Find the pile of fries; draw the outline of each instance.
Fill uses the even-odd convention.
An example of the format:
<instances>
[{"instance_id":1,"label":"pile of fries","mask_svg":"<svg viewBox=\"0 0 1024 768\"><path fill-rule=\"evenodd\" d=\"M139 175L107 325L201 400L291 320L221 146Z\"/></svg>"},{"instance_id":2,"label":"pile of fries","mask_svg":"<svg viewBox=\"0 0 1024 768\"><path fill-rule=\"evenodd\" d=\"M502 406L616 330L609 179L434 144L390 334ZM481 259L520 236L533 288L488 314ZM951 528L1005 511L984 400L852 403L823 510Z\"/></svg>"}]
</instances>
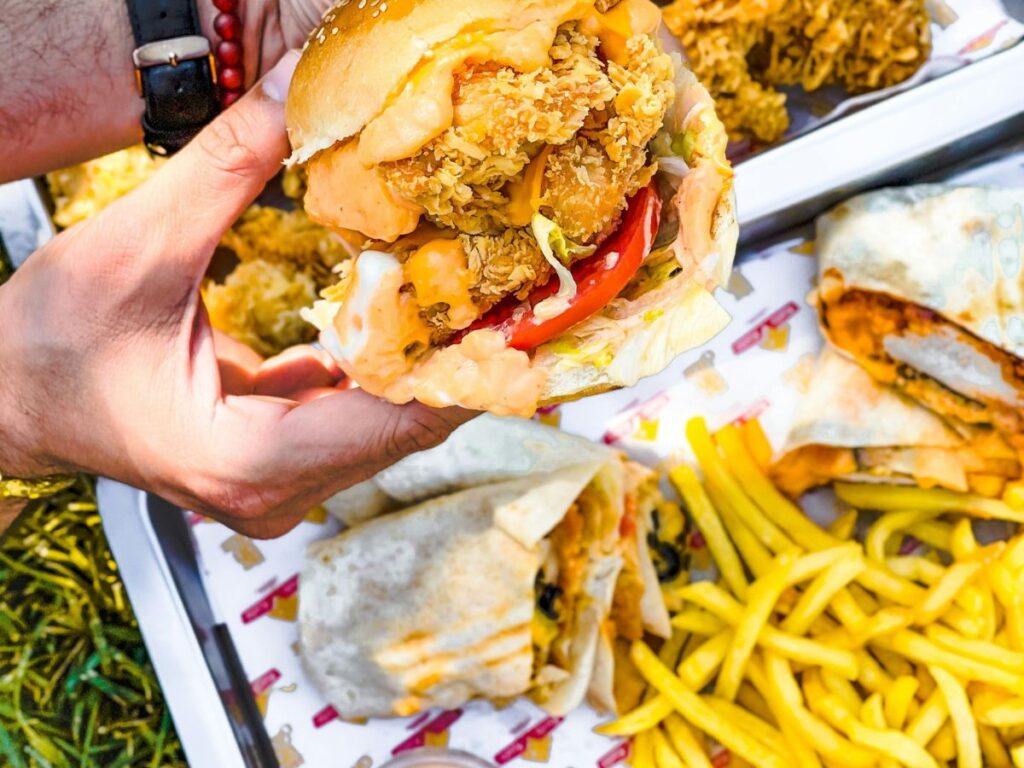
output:
<instances>
[{"instance_id":1,"label":"pile of fries","mask_svg":"<svg viewBox=\"0 0 1024 768\"><path fill-rule=\"evenodd\" d=\"M818 526L768 481L763 471L771 453L757 423L727 427L712 436L701 418L687 424L687 435L704 479L686 463L669 472L714 560L721 578L678 587L681 609L673 616L674 635L656 652L644 642L634 643L629 656L648 686L645 700L634 710L598 729L608 735L633 736L633 768L734 766L867 768L873 766L1024 768L1024 534L985 545L977 541L972 523L977 517L1024 523L1024 513L1002 502L938 490L881 485L837 485L836 494L849 507L826 529Z\"/></svg>"}]
</instances>

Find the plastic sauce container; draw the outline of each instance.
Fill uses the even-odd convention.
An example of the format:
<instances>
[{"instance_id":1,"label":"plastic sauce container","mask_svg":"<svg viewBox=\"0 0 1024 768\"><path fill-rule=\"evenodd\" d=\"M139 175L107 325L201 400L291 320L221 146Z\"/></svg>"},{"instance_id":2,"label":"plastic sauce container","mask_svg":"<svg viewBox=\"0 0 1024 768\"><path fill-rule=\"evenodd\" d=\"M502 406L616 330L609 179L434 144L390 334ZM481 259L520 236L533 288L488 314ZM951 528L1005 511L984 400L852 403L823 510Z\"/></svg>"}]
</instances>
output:
<instances>
[{"instance_id":1,"label":"plastic sauce container","mask_svg":"<svg viewBox=\"0 0 1024 768\"><path fill-rule=\"evenodd\" d=\"M493 764L469 753L434 747L427 747L402 753L379 768L493 768Z\"/></svg>"}]
</instances>

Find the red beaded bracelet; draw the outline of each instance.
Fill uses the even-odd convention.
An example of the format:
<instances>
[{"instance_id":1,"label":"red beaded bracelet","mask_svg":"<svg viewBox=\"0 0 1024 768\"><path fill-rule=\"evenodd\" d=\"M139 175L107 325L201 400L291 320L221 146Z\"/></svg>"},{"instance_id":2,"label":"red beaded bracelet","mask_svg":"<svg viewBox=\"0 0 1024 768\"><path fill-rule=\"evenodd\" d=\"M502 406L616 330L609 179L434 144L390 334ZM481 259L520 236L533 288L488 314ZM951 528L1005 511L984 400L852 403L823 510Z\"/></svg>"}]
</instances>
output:
<instances>
[{"instance_id":1,"label":"red beaded bracelet","mask_svg":"<svg viewBox=\"0 0 1024 768\"><path fill-rule=\"evenodd\" d=\"M219 12L213 22L214 30L221 39L216 46L215 53L222 108L227 108L243 94L244 80L243 51L241 42L242 24L237 12L239 0L213 0L213 4Z\"/></svg>"}]
</instances>

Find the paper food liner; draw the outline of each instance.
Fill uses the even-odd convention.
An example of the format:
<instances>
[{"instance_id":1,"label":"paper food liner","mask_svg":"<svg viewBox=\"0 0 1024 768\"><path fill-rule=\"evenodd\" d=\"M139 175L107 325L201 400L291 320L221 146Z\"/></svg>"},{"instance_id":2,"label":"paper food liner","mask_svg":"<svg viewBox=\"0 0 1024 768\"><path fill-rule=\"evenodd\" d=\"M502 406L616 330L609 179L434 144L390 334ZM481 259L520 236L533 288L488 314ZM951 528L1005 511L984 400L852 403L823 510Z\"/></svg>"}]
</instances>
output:
<instances>
[{"instance_id":1,"label":"paper food liner","mask_svg":"<svg viewBox=\"0 0 1024 768\"><path fill-rule=\"evenodd\" d=\"M352 723L341 720L302 671L298 656L297 586L304 550L311 541L334 535L339 527L326 514L312 514L289 535L274 541L254 541L193 515L193 531L206 587L217 619L228 625L282 768L374 768L405 751L424 746L444 746L469 752L500 766L519 761L557 766L610 768L629 759L629 741L594 734L593 727L608 719L583 706L565 718L553 718L524 698L500 708L478 701L452 711L431 711L407 718ZM545 411L537 418L573 433L621 448L652 466L689 457L684 432L686 420L695 415L705 415L712 430L730 422L758 417L775 447L781 446L798 400L807 389L821 343L814 311L805 301L817 275L812 242L797 235L741 262L717 297L734 321L710 343L679 358L663 372L633 387ZM987 0L947 2L949 26L935 34L935 54L977 58L995 52L1024 33L1024 26L1006 17L998 3ZM1024 151L957 178L962 183L1024 184ZM690 539L690 563L695 572L707 571L711 561L698 536ZM829 504L818 501L811 515L828 514Z\"/></svg>"}]
</instances>

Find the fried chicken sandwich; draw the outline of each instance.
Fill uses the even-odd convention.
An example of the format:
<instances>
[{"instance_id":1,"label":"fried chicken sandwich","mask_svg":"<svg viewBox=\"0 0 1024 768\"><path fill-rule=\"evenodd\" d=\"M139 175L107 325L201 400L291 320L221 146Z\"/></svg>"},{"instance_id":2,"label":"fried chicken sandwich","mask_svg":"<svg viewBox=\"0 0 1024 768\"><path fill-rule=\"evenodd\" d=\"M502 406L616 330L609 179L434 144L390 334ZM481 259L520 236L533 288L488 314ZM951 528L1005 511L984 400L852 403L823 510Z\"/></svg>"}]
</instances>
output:
<instances>
[{"instance_id":1,"label":"fried chicken sandwich","mask_svg":"<svg viewBox=\"0 0 1024 768\"><path fill-rule=\"evenodd\" d=\"M729 319L710 293L729 276L737 236L725 134L710 98L677 56L664 52L659 41L660 11L648 0L480 0L466 4L433 0L341 0L312 35L297 68L286 107L293 163L303 166L307 175L306 209L314 221L365 237L364 249L306 316L318 326L325 346L361 388L397 403L416 399L433 406L454 405L527 416L539 406L631 384L719 332Z\"/></svg>"}]
</instances>

